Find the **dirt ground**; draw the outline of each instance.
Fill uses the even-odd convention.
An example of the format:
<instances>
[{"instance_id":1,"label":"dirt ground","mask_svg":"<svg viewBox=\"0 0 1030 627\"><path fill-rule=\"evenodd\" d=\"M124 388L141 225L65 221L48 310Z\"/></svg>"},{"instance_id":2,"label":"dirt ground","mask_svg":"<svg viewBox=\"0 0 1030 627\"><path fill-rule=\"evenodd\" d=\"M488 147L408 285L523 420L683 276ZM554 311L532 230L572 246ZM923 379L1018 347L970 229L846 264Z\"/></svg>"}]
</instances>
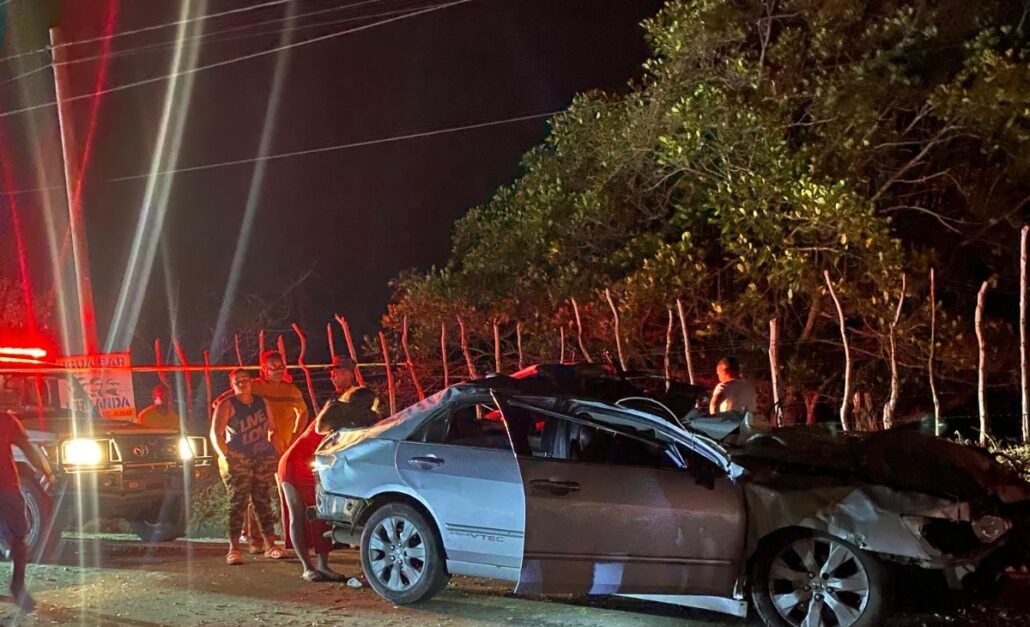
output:
<instances>
[{"instance_id":1,"label":"dirt ground","mask_svg":"<svg viewBox=\"0 0 1030 627\"><path fill-rule=\"evenodd\" d=\"M368 588L356 590L337 584L303 582L296 561L249 558L244 566L230 568L224 565L225 544L199 541L181 541L148 547L128 537L106 535L68 541L58 564L33 566L30 570L30 584L40 608L20 623L27 626L72 624L135 627L162 625L314 625L395 626L406 625L459 627L491 625L658 627L669 625L750 625L754 623L703 611L616 598L568 599L527 599L514 597L504 584L456 576L446 591L432 601L417 607L399 608L384 601ZM942 612L908 611L891 620L891 625L1030 625L1030 578L1016 577L997 600L985 605L954 607ZM360 573L355 551L333 553L337 569L349 575ZM9 622L14 612L9 597L0 597L0 619ZM9 564L0 564L0 582L5 582L10 570Z\"/></svg>"}]
</instances>

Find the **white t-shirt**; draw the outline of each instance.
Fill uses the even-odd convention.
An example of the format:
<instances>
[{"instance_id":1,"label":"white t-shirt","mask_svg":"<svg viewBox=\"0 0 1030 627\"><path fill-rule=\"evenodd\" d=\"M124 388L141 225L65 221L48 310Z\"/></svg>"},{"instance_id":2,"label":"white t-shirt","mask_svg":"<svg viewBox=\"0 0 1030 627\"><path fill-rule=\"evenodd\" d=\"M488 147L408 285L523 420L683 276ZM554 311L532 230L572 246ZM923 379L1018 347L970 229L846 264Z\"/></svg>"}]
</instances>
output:
<instances>
[{"instance_id":1,"label":"white t-shirt","mask_svg":"<svg viewBox=\"0 0 1030 627\"><path fill-rule=\"evenodd\" d=\"M739 378L719 383L713 392L713 396L719 396L718 412L724 412L732 410L746 410L753 413L757 411L757 393L753 384L748 379Z\"/></svg>"}]
</instances>

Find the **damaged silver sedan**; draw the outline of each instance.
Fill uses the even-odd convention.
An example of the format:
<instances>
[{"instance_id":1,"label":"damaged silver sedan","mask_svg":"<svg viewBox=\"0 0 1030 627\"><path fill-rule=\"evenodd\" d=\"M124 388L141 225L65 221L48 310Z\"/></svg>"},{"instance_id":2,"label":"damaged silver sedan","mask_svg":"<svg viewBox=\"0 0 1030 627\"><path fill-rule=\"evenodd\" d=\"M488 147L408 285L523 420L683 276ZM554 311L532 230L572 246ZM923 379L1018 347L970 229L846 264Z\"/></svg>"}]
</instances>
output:
<instances>
[{"instance_id":1,"label":"damaged silver sedan","mask_svg":"<svg viewBox=\"0 0 1030 627\"><path fill-rule=\"evenodd\" d=\"M891 432L843 438L786 430L764 435L740 431L740 416L690 425L531 381L497 377L453 386L368 429L337 432L326 439L316 455L318 516L332 523L336 542L359 545L364 572L375 591L392 603L407 604L431 599L454 574L510 580L522 594L626 595L745 616L752 605L769 625L877 625L888 613L890 571L895 568L935 569L956 586L989 582L1026 557L1024 535L1030 515L1030 486L986 453L913 432Z\"/></svg>"}]
</instances>

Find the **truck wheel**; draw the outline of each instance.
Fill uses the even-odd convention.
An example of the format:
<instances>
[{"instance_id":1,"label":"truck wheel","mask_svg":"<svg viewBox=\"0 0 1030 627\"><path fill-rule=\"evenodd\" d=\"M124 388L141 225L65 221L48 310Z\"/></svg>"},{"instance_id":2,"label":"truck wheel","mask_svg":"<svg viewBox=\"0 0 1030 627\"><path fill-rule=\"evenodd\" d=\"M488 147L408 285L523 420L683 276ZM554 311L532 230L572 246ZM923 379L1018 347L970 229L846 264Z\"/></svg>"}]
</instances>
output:
<instances>
[{"instance_id":1,"label":"truck wheel","mask_svg":"<svg viewBox=\"0 0 1030 627\"><path fill-rule=\"evenodd\" d=\"M171 541L185 536L186 526L182 499L168 499L161 507L157 514L129 521L134 533L145 543L158 543Z\"/></svg>"},{"instance_id":2,"label":"truck wheel","mask_svg":"<svg viewBox=\"0 0 1030 627\"><path fill-rule=\"evenodd\" d=\"M449 578L446 568L441 541L435 527L418 511L407 504L394 502L387 504L373 512L367 521L362 535L360 548L363 570L372 588L383 598L398 605L412 604L430 599L447 585Z\"/></svg>"},{"instance_id":3,"label":"truck wheel","mask_svg":"<svg viewBox=\"0 0 1030 627\"><path fill-rule=\"evenodd\" d=\"M26 507L29 531L25 541L28 546L30 561L35 562L51 562L59 552L61 536L67 522L64 516L55 515L52 498L40 486L34 474L24 472L21 488Z\"/></svg>"},{"instance_id":4,"label":"truck wheel","mask_svg":"<svg viewBox=\"0 0 1030 627\"><path fill-rule=\"evenodd\" d=\"M887 614L889 590L885 568L876 558L851 544L824 533L799 530L781 534L760 546L752 563L751 576L751 594L754 605L764 624L771 626L806 626L871 627L882 623Z\"/></svg>"}]
</instances>

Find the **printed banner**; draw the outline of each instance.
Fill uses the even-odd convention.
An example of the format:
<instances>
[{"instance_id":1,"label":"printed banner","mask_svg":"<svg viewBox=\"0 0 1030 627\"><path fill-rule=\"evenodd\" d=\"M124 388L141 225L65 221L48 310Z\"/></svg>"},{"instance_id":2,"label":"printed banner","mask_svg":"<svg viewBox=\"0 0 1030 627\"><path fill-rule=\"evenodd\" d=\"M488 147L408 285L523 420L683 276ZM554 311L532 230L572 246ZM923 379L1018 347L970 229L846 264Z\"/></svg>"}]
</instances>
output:
<instances>
[{"instance_id":1,"label":"printed banner","mask_svg":"<svg viewBox=\"0 0 1030 627\"><path fill-rule=\"evenodd\" d=\"M102 354L78 356L61 356L56 359L63 367L71 369L86 368L90 370L79 370L72 373L80 385L81 390L71 390L71 400L75 409L79 411L87 411L87 397L97 409L101 417L111 419L136 420L137 414L134 402L130 352L120 353Z\"/></svg>"}]
</instances>

